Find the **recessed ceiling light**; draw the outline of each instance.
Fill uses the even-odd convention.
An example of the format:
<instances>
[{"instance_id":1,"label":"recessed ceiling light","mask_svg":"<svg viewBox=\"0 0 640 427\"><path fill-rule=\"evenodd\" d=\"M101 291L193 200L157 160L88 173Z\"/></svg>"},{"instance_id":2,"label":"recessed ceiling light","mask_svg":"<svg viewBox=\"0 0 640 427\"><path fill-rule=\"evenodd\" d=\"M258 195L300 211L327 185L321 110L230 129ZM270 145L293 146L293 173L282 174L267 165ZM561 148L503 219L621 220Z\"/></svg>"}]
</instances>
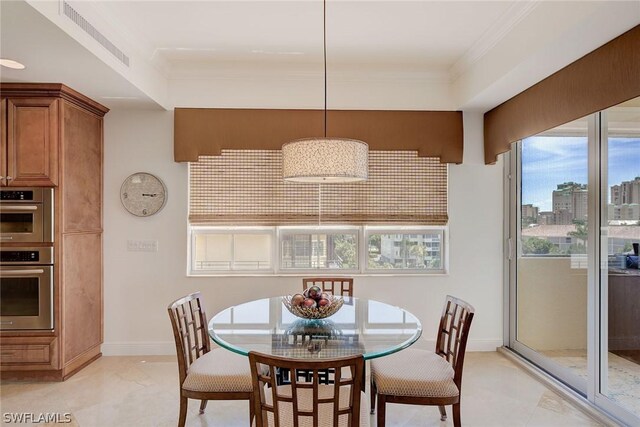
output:
<instances>
[{"instance_id":1,"label":"recessed ceiling light","mask_svg":"<svg viewBox=\"0 0 640 427\"><path fill-rule=\"evenodd\" d=\"M0 58L0 65L8 68L21 70L27 68L23 64L14 60L2 58Z\"/></svg>"}]
</instances>

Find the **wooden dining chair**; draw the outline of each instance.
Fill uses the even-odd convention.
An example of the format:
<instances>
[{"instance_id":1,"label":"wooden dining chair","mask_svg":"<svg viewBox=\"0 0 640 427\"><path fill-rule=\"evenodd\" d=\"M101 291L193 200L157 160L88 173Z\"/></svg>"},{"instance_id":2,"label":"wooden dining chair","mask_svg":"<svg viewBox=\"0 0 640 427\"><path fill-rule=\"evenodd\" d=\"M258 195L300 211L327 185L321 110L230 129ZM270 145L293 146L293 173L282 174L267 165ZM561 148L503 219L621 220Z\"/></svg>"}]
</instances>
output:
<instances>
[{"instance_id":1,"label":"wooden dining chair","mask_svg":"<svg viewBox=\"0 0 640 427\"><path fill-rule=\"evenodd\" d=\"M371 410L373 414L377 395L377 427L385 427L385 403L395 403L439 406L442 421L446 420L445 405L452 405L454 426L461 427L460 414L460 401L463 366L469 330L474 316L474 308L469 303L447 295L439 326L435 352L409 348L389 356L371 360Z\"/></svg>"},{"instance_id":2,"label":"wooden dining chair","mask_svg":"<svg viewBox=\"0 0 640 427\"><path fill-rule=\"evenodd\" d=\"M180 395L180 409L178 426L183 427L185 423L189 398L201 400L200 414L204 413L208 400L248 400L250 404L250 418L253 419L252 390L252 383L250 370L247 364L247 358L224 349L211 349L207 328L207 318L203 306L200 292L195 292L171 303L168 307L168 311L172 326L176 347L179 373Z\"/></svg>"},{"instance_id":3,"label":"wooden dining chair","mask_svg":"<svg viewBox=\"0 0 640 427\"><path fill-rule=\"evenodd\" d=\"M314 285L320 287L323 292L327 292L337 296L346 296L353 297L353 278L303 278L303 291Z\"/></svg>"},{"instance_id":4,"label":"wooden dining chair","mask_svg":"<svg viewBox=\"0 0 640 427\"><path fill-rule=\"evenodd\" d=\"M249 360L253 385L253 399L256 427L322 426L345 427L361 427L370 425L367 401L362 380L364 365L364 360L362 355L333 359L316 359L312 360L292 359L268 355L250 351ZM291 384L280 385L277 381L279 370L290 370ZM320 375L328 370L334 370L333 384L327 384L320 380ZM298 379L296 373L299 369L312 373L309 378Z\"/></svg>"}]
</instances>

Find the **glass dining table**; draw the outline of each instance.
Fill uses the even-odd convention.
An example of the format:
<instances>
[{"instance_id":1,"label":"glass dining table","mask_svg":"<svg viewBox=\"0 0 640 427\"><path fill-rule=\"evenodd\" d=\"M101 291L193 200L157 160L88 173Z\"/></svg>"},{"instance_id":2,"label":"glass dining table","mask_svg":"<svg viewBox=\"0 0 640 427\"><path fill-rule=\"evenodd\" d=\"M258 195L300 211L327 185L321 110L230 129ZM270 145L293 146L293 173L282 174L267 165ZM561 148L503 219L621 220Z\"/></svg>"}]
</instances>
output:
<instances>
[{"instance_id":1,"label":"glass dining table","mask_svg":"<svg viewBox=\"0 0 640 427\"><path fill-rule=\"evenodd\" d=\"M213 316L208 324L209 333L214 342L227 349L242 355L248 355L249 351L255 351L274 356L301 359L327 359L362 354L365 360L388 355L401 350L413 344L421 335L422 327L418 319L407 310L374 300L349 297L344 297L344 303L338 312L327 318L314 320L299 318L290 313L283 303L282 297L272 297L248 302L227 308Z\"/></svg>"}]
</instances>

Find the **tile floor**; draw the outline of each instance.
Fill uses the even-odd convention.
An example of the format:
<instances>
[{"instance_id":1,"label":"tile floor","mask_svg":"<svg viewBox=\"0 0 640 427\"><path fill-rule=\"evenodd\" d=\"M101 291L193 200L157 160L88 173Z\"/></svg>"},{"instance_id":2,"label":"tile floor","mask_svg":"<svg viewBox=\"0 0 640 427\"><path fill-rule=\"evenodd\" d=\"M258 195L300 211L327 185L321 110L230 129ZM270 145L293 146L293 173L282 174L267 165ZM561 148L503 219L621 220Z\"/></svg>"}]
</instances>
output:
<instances>
[{"instance_id":1,"label":"tile floor","mask_svg":"<svg viewBox=\"0 0 640 427\"><path fill-rule=\"evenodd\" d=\"M0 386L0 404L2 413L28 412L36 414L47 412L72 413L72 422L64 425L73 427L160 426L176 426L178 412L177 362L174 357L165 356L131 357L103 357L63 383L34 383L2 382ZM462 419L464 426L532 426L547 427L595 426L599 424L576 409L556 394L531 377L509 360L495 352L468 353L463 384ZM210 401L205 415L198 415L198 401L191 401L186 425L199 427L230 426L248 426L248 402ZM387 426L451 426L451 420L440 422L438 408L401 405L387 405ZM375 427L375 415L371 424Z\"/></svg>"},{"instance_id":2,"label":"tile floor","mask_svg":"<svg viewBox=\"0 0 640 427\"><path fill-rule=\"evenodd\" d=\"M607 377L608 388L603 393L624 408L635 414L640 415L640 364L636 362L610 352L608 354L608 367ZM588 377L587 358L586 350L548 350L541 353L562 366L568 367L572 372L581 377L586 379Z\"/></svg>"}]
</instances>

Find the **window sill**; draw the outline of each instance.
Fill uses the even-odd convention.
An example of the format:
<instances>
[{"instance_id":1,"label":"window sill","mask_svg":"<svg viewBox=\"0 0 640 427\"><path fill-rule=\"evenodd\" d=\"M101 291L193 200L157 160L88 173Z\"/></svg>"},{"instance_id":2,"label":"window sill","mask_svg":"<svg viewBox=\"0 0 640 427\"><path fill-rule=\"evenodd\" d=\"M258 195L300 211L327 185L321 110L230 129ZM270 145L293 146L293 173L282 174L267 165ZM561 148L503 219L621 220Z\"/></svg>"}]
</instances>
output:
<instances>
[{"instance_id":1,"label":"window sill","mask_svg":"<svg viewBox=\"0 0 640 427\"><path fill-rule=\"evenodd\" d=\"M392 272L386 273L359 273L323 271L306 271L304 272L280 273L240 272L235 273L229 272L198 274L187 273L186 278L213 277L304 277L308 276L327 277L449 277L449 272L417 273L413 272L409 273Z\"/></svg>"}]
</instances>

